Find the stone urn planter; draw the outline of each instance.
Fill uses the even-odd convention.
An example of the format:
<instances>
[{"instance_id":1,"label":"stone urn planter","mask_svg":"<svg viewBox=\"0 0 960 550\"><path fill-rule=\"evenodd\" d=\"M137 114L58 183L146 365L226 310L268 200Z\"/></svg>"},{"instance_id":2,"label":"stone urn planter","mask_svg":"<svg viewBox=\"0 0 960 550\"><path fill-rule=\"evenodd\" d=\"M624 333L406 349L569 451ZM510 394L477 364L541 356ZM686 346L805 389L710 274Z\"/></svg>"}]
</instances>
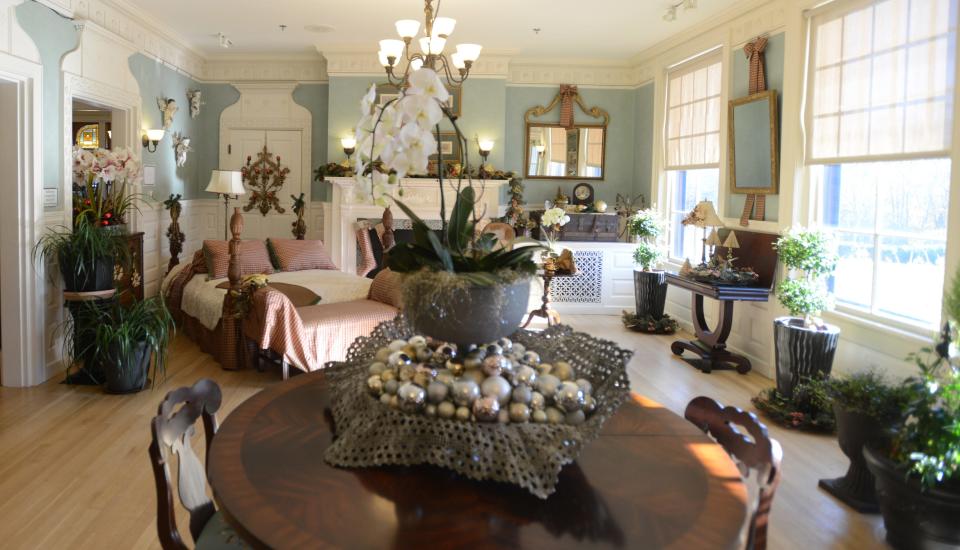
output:
<instances>
[{"instance_id":1,"label":"stone urn planter","mask_svg":"<svg viewBox=\"0 0 960 550\"><path fill-rule=\"evenodd\" d=\"M935 488L923 490L916 478L907 476L906 470L870 446L863 450L868 467L875 477L877 497L887 532L887 541L898 550L945 550L960 548L960 487L955 483L948 488Z\"/></svg>"},{"instance_id":2,"label":"stone urn planter","mask_svg":"<svg viewBox=\"0 0 960 550\"><path fill-rule=\"evenodd\" d=\"M641 318L650 317L654 319L659 319L663 316L667 291L666 275L664 271L656 270L648 271L634 270L636 317Z\"/></svg>"},{"instance_id":3,"label":"stone urn planter","mask_svg":"<svg viewBox=\"0 0 960 550\"><path fill-rule=\"evenodd\" d=\"M506 284L481 285L469 283L460 287L439 290L428 281L406 281L403 290L404 311L416 332L442 341L455 343L460 346L488 343L512 334L518 329L528 308L530 291L530 278Z\"/></svg>"},{"instance_id":4,"label":"stone urn planter","mask_svg":"<svg viewBox=\"0 0 960 550\"><path fill-rule=\"evenodd\" d=\"M774 334L777 393L788 399L792 399L794 388L802 379L820 375L828 375L831 371L840 333L839 327L827 324L825 329L804 326L803 319L795 317L779 317L774 320Z\"/></svg>"},{"instance_id":5,"label":"stone urn planter","mask_svg":"<svg viewBox=\"0 0 960 550\"><path fill-rule=\"evenodd\" d=\"M880 447L888 438L887 430L875 417L862 413L850 411L835 402L833 406L836 423L839 446L850 462L846 474L839 478L819 480L819 486L860 513L875 513L879 512L876 494L874 476L867 467L863 452L865 446Z\"/></svg>"}]
</instances>

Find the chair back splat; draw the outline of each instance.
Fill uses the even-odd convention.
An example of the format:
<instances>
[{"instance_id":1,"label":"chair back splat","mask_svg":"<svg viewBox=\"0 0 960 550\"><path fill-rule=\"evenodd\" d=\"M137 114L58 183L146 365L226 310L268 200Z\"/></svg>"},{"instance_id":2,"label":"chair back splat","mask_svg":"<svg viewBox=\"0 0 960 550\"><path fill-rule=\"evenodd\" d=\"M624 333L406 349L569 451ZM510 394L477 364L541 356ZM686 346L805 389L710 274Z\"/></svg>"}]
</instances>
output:
<instances>
[{"instance_id":1,"label":"chair back splat","mask_svg":"<svg viewBox=\"0 0 960 550\"><path fill-rule=\"evenodd\" d=\"M158 409L158 414L151 421L152 439L149 451L156 481L158 533L161 544L165 549L187 549L176 525L173 493L170 480L170 468L173 455L177 456L178 495L182 504L190 513L190 532L195 543L206 524L215 513L215 506L207 494L205 462L218 426L215 414L221 405L222 395L216 383L208 379L201 379L192 386L176 389L167 394ZM206 443L206 454L202 463L192 448L191 439L195 432L196 421L202 417Z\"/></svg>"},{"instance_id":2,"label":"chair back splat","mask_svg":"<svg viewBox=\"0 0 960 550\"><path fill-rule=\"evenodd\" d=\"M732 406L723 407L720 403L708 397L701 396L693 399L686 407L685 418L714 439L737 461L748 468L751 472L758 472L759 484L758 501L750 518L749 535L747 545L748 549L762 550L766 549L767 528L772 501L781 476L782 450L780 444L769 436L766 426L759 421L755 415ZM746 430L746 435L737 429L737 425Z\"/></svg>"}]
</instances>

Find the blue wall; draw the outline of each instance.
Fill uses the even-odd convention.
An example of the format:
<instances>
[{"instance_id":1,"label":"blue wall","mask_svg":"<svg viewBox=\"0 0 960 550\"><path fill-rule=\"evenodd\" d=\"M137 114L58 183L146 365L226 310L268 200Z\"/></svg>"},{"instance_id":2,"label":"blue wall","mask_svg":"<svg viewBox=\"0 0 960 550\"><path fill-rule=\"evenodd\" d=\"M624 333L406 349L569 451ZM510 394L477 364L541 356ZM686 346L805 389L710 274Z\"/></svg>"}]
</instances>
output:
<instances>
[{"instance_id":1,"label":"blue wall","mask_svg":"<svg viewBox=\"0 0 960 550\"><path fill-rule=\"evenodd\" d=\"M19 24L36 45L43 65L43 144L42 148L43 162L43 187L60 189L64 178L63 153L61 140L57 136L61 135L64 126L63 81L61 68L63 57L79 46L79 34L74 25L73 21L36 2L28 1L16 7L16 15ZM62 205L64 198L58 196L58 205L55 209Z\"/></svg>"},{"instance_id":2,"label":"blue wall","mask_svg":"<svg viewBox=\"0 0 960 550\"><path fill-rule=\"evenodd\" d=\"M130 70L138 82L142 101L142 129L162 127L162 116L157 103L157 97L169 97L177 101L179 108L170 127L154 153L143 150L143 163L156 166L156 186L153 190L153 198L164 199L171 193L182 194L185 199L207 197L202 191L208 183L211 171L218 168L219 148L219 127L220 115L224 109L238 100L240 93L228 84L201 84L185 75L141 54L135 54L129 58ZM191 139L192 152L188 154L187 161L183 167L176 167L172 136L176 131ZM203 104L198 118L191 118L186 92L193 89L201 89Z\"/></svg>"},{"instance_id":3,"label":"blue wall","mask_svg":"<svg viewBox=\"0 0 960 550\"><path fill-rule=\"evenodd\" d=\"M312 116L312 149L310 166L314 169L327 162L328 154L328 116L329 86L325 84L301 84L293 91L293 100L298 104L308 109ZM328 183L312 182L312 173L307 175L311 180L311 189L310 198L314 201L329 200L327 193ZM339 137L333 141L339 146Z\"/></svg>"},{"instance_id":4,"label":"blue wall","mask_svg":"<svg viewBox=\"0 0 960 550\"><path fill-rule=\"evenodd\" d=\"M780 92L783 87L785 34L780 33L769 37L767 46L765 50L765 71L768 89ZM731 60L730 99L735 99L749 95L749 62L744 53L742 48L731 51ZM725 216L735 218L739 218L743 211L746 195L729 193L729 187L721 192L727 193L726 208ZM765 221L778 221L778 215L779 195L767 195ZM781 127L782 115L782 93L778 93L778 110L780 114L778 122L778 131Z\"/></svg>"},{"instance_id":5,"label":"blue wall","mask_svg":"<svg viewBox=\"0 0 960 550\"><path fill-rule=\"evenodd\" d=\"M655 107L654 102L655 86L652 82L637 88L636 93L636 106L635 151L635 184L632 195L644 194L647 206L651 205L652 189L651 183L654 140L654 125Z\"/></svg>"}]
</instances>

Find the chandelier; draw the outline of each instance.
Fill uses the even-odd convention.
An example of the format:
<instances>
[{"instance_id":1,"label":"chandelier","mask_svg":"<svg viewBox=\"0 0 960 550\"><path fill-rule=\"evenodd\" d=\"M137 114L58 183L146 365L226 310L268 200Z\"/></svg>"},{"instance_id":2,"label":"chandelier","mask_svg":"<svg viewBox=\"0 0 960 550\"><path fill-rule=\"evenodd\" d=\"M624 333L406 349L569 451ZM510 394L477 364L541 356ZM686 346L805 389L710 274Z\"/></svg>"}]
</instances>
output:
<instances>
[{"instance_id":1,"label":"chandelier","mask_svg":"<svg viewBox=\"0 0 960 550\"><path fill-rule=\"evenodd\" d=\"M385 69L389 82L401 88L406 86L410 70L416 71L424 67L445 75L448 87L459 87L467 78L472 65L479 57L482 46L477 44L456 44L456 51L447 56L443 54L447 41L455 28L456 20L446 17L438 17L441 0L437 0L436 10L432 7L433 0L424 0L424 35L418 39L419 51L411 53L410 46L420 29L420 22L412 19L399 20L395 24L397 32L401 39L386 39L379 42L379 60ZM407 60L401 75L398 72L400 58Z\"/></svg>"}]
</instances>

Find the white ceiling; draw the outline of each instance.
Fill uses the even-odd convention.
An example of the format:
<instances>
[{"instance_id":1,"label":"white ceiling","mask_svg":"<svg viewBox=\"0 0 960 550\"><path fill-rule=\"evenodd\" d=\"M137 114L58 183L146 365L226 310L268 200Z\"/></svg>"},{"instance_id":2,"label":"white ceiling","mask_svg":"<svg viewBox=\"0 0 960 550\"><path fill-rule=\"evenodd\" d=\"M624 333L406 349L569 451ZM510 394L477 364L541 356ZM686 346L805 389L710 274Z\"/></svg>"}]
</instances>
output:
<instances>
[{"instance_id":1,"label":"white ceiling","mask_svg":"<svg viewBox=\"0 0 960 550\"><path fill-rule=\"evenodd\" d=\"M561 57L625 59L691 26L714 17L737 2L733 0L698 0L698 8L691 10L678 9L676 21L666 23L662 18L667 7L681 0L659 0L442 0L440 15L456 18L458 23L450 41L480 43L489 52L507 53L523 57ZM378 39L396 37L393 24L396 19L423 19L423 0L215 0L129 0L135 5L186 40L194 48L207 55L271 55L314 54L318 51L375 51ZM233 48L220 48L216 36L221 31L233 41ZM304 30L310 25L330 25L334 31L319 33ZM281 24L287 25L285 32L278 29ZM538 35L533 30L534 26L542 29Z\"/></svg>"}]
</instances>

